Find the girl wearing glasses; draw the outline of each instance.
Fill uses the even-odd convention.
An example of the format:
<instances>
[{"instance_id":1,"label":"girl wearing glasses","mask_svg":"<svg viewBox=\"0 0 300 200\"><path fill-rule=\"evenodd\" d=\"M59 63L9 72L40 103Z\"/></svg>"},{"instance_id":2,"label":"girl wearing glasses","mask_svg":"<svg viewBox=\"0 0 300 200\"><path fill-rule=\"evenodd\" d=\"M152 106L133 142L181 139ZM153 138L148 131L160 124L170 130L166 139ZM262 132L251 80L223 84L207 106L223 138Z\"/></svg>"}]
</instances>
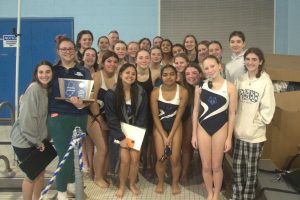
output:
<instances>
[{"instance_id":1,"label":"girl wearing glasses","mask_svg":"<svg viewBox=\"0 0 300 200\"><path fill-rule=\"evenodd\" d=\"M60 97L59 85L58 78L63 78L80 79L91 80L92 79L89 71L76 62L75 53L75 45L73 41L63 36L57 36L57 53L60 59L58 63L54 67L54 73L52 91L49 100L49 112L48 123L50 134L53 139L56 150L60 161L61 161L68 148L69 143L72 137L73 131L75 126L80 126L83 131L86 132L88 110L87 106L90 104L84 102L77 97L73 96L68 100L58 100L54 97ZM67 190L74 196L75 192L74 159L73 151L66 161L57 177L56 181L58 193L57 197L59 200L63 199L67 199Z\"/></svg>"}]
</instances>

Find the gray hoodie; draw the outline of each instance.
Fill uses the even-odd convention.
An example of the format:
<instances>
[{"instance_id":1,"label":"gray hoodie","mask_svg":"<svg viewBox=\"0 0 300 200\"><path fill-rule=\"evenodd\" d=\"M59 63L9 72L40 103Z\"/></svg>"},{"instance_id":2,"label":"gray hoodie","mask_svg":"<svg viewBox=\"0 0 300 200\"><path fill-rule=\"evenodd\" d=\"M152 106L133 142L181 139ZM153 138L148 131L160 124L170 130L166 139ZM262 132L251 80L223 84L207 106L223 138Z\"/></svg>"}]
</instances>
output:
<instances>
[{"instance_id":1,"label":"gray hoodie","mask_svg":"<svg viewBox=\"0 0 300 200\"><path fill-rule=\"evenodd\" d=\"M47 122L48 108L48 101L47 90L38 83L34 82L30 84L22 98L22 102L20 106L20 111L19 116L17 120L13 126L12 130L10 134L11 142L13 146L21 148L27 148L40 145L43 140L47 138L48 134L46 120Z\"/></svg>"}]
</instances>

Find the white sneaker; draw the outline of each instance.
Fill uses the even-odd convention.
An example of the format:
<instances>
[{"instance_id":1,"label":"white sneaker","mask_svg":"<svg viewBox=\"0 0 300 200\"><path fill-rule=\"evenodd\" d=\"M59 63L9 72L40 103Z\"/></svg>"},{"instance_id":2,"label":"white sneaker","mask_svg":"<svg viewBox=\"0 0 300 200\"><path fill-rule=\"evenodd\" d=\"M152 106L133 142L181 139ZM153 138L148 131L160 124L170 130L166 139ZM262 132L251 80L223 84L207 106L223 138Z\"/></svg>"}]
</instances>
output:
<instances>
[{"instance_id":1,"label":"white sneaker","mask_svg":"<svg viewBox=\"0 0 300 200\"><path fill-rule=\"evenodd\" d=\"M67 193L68 197L75 197L75 191L76 191L75 187L75 183L68 183L67 186Z\"/></svg>"},{"instance_id":2,"label":"white sneaker","mask_svg":"<svg viewBox=\"0 0 300 200\"><path fill-rule=\"evenodd\" d=\"M68 192L59 192L58 190L57 199L58 200L68 200L67 193Z\"/></svg>"}]
</instances>

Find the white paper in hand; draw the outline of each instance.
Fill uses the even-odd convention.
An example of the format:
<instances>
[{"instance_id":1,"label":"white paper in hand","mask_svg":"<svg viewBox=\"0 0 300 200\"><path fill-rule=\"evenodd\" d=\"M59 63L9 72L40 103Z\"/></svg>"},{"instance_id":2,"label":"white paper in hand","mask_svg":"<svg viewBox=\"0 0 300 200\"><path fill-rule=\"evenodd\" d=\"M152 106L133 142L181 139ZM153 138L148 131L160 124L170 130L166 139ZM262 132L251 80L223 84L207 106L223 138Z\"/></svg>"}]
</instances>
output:
<instances>
[{"instance_id":1,"label":"white paper in hand","mask_svg":"<svg viewBox=\"0 0 300 200\"><path fill-rule=\"evenodd\" d=\"M122 131L125 135L127 139L129 147L134 149L138 151L140 151L145 134L146 130L145 128L142 128L135 126L122 122L121 123L121 127Z\"/></svg>"}]
</instances>

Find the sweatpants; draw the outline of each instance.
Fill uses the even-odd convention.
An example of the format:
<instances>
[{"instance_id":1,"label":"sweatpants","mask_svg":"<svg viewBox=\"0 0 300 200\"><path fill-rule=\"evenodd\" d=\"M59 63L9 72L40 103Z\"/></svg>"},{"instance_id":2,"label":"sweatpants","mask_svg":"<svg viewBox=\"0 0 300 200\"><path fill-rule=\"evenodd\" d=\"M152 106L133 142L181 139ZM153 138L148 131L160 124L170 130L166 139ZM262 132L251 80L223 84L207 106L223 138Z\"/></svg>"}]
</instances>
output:
<instances>
[{"instance_id":1,"label":"sweatpants","mask_svg":"<svg viewBox=\"0 0 300 200\"><path fill-rule=\"evenodd\" d=\"M77 126L81 127L82 131L86 133L87 121L87 115L76 116L70 115L60 115L53 117L48 116L48 125L50 134L52 138L59 158L59 162L61 161L69 148L69 144L72 138L74 128ZM67 183L75 183L74 166L74 152L72 151L62 167L56 179L56 183L57 191L64 192L67 190Z\"/></svg>"},{"instance_id":2,"label":"sweatpants","mask_svg":"<svg viewBox=\"0 0 300 200\"><path fill-rule=\"evenodd\" d=\"M252 143L246 142L235 138L233 158L233 194L232 199L237 200L254 200L256 192L255 189L257 180L258 162L261 155L264 143Z\"/></svg>"}]
</instances>

